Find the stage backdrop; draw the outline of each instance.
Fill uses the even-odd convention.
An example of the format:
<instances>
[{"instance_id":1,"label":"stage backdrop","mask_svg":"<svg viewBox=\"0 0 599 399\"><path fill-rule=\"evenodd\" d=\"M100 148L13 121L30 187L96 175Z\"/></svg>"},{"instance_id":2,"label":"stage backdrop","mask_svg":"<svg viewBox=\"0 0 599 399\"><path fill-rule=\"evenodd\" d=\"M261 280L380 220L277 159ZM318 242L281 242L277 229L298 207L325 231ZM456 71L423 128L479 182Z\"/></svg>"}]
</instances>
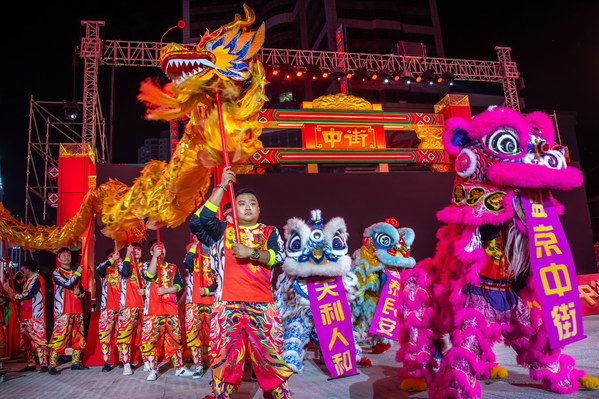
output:
<instances>
[{"instance_id":1,"label":"stage backdrop","mask_svg":"<svg viewBox=\"0 0 599 399\"><path fill-rule=\"evenodd\" d=\"M362 234L365 228L388 217L395 217L401 225L415 230L415 239L411 253L417 261L433 255L437 239L435 234L440 225L434 214L450 203L454 173L441 173L424 170L385 173L324 173L316 174L294 173L274 173L238 176L237 188L248 187L255 190L259 198L261 213L260 222L277 226L282 233L287 220L292 217L308 218L310 210L320 208L325 222L336 216L345 218L349 233L349 245L351 254L360 247ZM590 219L584 189L579 188L568 192L554 192L555 197L565 205L565 215L560 217L572 250L578 274L596 273L596 262L594 257ZM161 237L167 248L167 260L182 267L186 244L191 240L187 222L175 229L161 229ZM97 170L97 180L100 185L111 177L130 185L139 174L141 167L136 165L99 164ZM112 242L102 235L99 225L96 229L96 264L103 260L105 249L112 246ZM149 260L147 242L155 238L155 231L149 231L144 243L144 261Z\"/></svg>"}]
</instances>

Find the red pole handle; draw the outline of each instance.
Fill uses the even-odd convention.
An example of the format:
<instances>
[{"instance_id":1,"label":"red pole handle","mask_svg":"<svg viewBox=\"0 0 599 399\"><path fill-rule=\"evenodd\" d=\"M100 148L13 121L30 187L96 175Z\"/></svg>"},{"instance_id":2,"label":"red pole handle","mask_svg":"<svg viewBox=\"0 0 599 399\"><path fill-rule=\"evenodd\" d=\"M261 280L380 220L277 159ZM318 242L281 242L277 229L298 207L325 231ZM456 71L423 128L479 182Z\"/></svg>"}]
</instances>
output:
<instances>
[{"instance_id":1,"label":"red pole handle","mask_svg":"<svg viewBox=\"0 0 599 399\"><path fill-rule=\"evenodd\" d=\"M223 118L222 104L221 102L220 91L218 88L216 91L216 96L215 96L217 105L219 126L221 135L223 155L226 167L231 166L227 147L225 130ZM235 233L237 243L241 243L237 216L237 212L235 204L235 198L233 184L231 180L228 185L228 188L233 216Z\"/></svg>"}]
</instances>

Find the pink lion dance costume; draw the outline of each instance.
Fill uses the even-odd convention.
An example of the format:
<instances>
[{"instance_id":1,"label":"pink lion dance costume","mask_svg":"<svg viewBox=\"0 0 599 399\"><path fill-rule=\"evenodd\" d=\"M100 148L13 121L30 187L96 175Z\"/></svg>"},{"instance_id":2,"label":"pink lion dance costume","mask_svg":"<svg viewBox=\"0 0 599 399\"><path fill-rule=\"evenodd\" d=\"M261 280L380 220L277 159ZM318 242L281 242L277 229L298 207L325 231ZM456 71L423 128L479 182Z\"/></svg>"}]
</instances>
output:
<instances>
[{"instance_id":1,"label":"pink lion dance costume","mask_svg":"<svg viewBox=\"0 0 599 399\"><path fill-rule=\"evenodd\" d=\"M498 376L503 369L496 365L493 344L502 340L517 352L517 363L528 368L532 379L541 381L546 388L557 393L571 393L579 388L579 382L586 388L596 387L596 379L575 368L575 359L550 347L530 267L526 220L520 203L520 190L570 189L583 183L581 171L566 165L563 147L555 146L553 121L545 113L535 112L524 116L509 108L493 106L468 122L461 118L451 118L447 122L443 137L444 148L456 157L456 177L451 205L437 213L437 218L448 224L437 231L438 243L434 257L426 259L402 275L404 308L397 361L404 363L400 373L402 390L423 390L430 384L429 396L433 398L468 398L482 396L479 380ZM443 353L438 342L448 335L452 346Z\"/></svg>"}]
</instances>

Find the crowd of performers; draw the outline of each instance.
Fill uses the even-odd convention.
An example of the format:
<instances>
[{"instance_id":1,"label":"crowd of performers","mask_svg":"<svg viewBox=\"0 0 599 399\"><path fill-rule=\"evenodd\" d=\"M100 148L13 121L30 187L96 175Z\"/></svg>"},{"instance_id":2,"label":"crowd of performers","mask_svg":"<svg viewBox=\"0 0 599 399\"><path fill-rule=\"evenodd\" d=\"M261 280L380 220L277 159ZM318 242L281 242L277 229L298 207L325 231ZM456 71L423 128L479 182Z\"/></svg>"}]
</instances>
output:
<instances>
[{"instance_id":1,"label":"crowd of performers","mask_svg":"<svg viewBox=\"0 0 599 399\"><path fill-rule=\"evenodd\" d=\"M254 375L262 389L274 398L290 397L286 381L293 373L281 357L282 337L279 313L274 303L271 285L272 267L281 265L284 259L283 241L276 227L257 223L260 212L258 200L252 190L239 190L236 195L240 242L236 242L231 205L227 204L219 211L229 181L235 181L235 172L226 167L220 183L202 207L192 215L190 226L194 235L193 242L188 246L184 261L188 274L185 282L176 265L168 261L165 244L154 240L148 244L150 261L142 262L144 247L136 241L127 246L124 259L118 250L106 250L106 259L95 268L101 282L99 337L104 365L101 372L111 372L111 349L115 336L118 358L123 375L134 375L132 350L137 337L141 336L140 350L148 382L158 379L158 362L162 358L171 360L177 376L201 377L211 368L213 392L218 399L228 397L241 383L245 359L252 363ZM46 341L45 286L35 261L25 261L22 266L25 282L22 289L15 290L14 285L4 284L4 294L19 304L21 346L25 351L28 365L20 371L35 371L40 364L40 372L58 375L59 356L69 344L72 349L72 371L89 369L82 361L86 343L84 332L82 298L85 293L82 287L82 266L72 266L73 252L68 248L61 248L56 251L58 265L52 276L54 288L54 327L50 340ZM185 288L185 320L180 320L177 294ZM191 369L184 365L182 333L194 364Z\"/></svg>"},{"instance_id":2,"label":"crowd of performers","mask_svg":"<svg viewBox=\"0 0 599 399\"><path fill-rule=\"evenodd\" d=\"M102 281L99 336L104 363L103 372L111 371L111 344L116 334L118 357L125 375L132 375L132 348L141 334L141 356L149 382L158 379L158 360L171 358L177 376L199 377L211 369L214 398L229 398L241 382L245 363L250 362L256 379L266 398L290 398L287 381L294 372L301 372L306 343L314 336L314 327L319 320L342 319L343 308L331 305L319 314L311 313L305 289L313 276L326 276L323 281L343 278L355 329L341 340L362 345L368 341L374 353L388 349L390 341L371 336L373 326L401 343L396 358L402 365L399 374L402 390L429 390L429 396L467 398L482 396L478 379L504 377L507 371L495 362L492 345L501 340L516 350L518 363L530 369L531 378L542 381L544 387L558 393L572 393L580 387L590 389L599 387L599 380L576 368L574 359L549 345L528 265L528 251L521 214L512 209L512 197L492 185L480 183L485 178L471 175L485 171L472 165L482 151L478 141L500 134L514 141L516 136L502 127L508 125L520 129L527 146L532 160L553 157L565 165L560 148L554 148L551 135L546 118L535 114L524 119L510 110L498 107L476 117L486 123L461 124L446 132L456 154L463 145L469 158L458 159L458 174L451 205L437 215L449 224L439 230L436 256L417 263L409 255L415 232L391 218L365 229L361 247L350 260L346 244L347 232L343 218L333 218L324 226L319 210L314 210L308 223L293 217L285 227L286 245L276 227L259 223L260 208L257 197L250 189L235 192L234 210L220 205L236 174L229 168L224 169L219 183L204 204L191 216L190 227L194 237L183 260L188 273L185 283L176 265L167 261L167 249L159 240L148 243L150 261L142 263L143 249L139 242L128 245L124 259L118 251L110 250L96 270ZM56 376L59 356L69 344L73 351L71 370L87 370L81 359L85 345L83 330L81 268L72 266L72 252L66 247L56 251L59 266L54 272L54 328L49 343L45 340L44 283L34 262L23 263L25 282L21 291L5 286L6 295L20 304L20 327L29 364L23 371L36 370L36 355L42 371ZM526 173L507 174L514 165L498 170L502 185L531 186ZM583 183L576 173L562 167L560 189L569 177L572 188ZM190 349L194 367L185 367L181 324L185 329L185 346ZM186 287L184 323L180 318L176 295ZM283 265L275 294L272 289L273 267ZM571 333L572 319L559 320L560 332ZM381 302L383 313L394 316L375 326ZM552 188L553 175L546 177L542 188ZM497 157L485 162L498 164L512 162ZM551 209L537 204L536 217ZM480 132L476 129L489 125L498 129ZM325 258L332 264L328 269L320 267ZM514 150L498 144L496 152ZM510 261L506 255L510 250L518 256ZM237 229L229 214L237 213ZM382 280L381 270L391 271ZM360 359L360 348L356 345L356 358Z\"/></svg>"}]
</instances>

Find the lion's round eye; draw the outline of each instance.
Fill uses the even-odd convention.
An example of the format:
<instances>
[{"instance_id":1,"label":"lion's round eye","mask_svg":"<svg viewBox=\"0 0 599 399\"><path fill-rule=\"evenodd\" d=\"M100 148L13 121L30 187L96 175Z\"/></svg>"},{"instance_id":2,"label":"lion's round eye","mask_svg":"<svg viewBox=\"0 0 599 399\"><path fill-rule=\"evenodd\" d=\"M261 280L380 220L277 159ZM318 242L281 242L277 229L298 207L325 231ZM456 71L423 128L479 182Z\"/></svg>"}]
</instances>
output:
<instances>
[{"instance_id":1,"label":"lion's round eye","mask_svg":"<svg viewBox=\"0 0 599 399\"><path fill-rule=\"evenodd\" d=\"M377 233L374 238L374 241L377 246L386 249L390 248L393 244L393 239L388 234L382 233Z\"/></svg>"},{"instance_id":2,"label":"lion's round eye","mask_svg":"<svg viewBox=\"0 0 599 399\"><path fill-rule=\"evenodd\" d=\"M348 250L345 234L341 231L337 231L332 239L331 246L331 253L336 256L343 256L347 254Z\"/></svg>"},{"instance_id":3,"label":"lion's round eye","mask_svg":"<svg viewBox=\"0 0 599 399\"><path fill-rule=\"evenodd\" d=\"M300 236L296 233L288 240L287 247L287 252L290 254L296 253L301 251L301 240Z\"/></svg>"},{"instance_id":4,"label":"lion's round eye","mask_svg":"<svg viewBox=\"0 0 599 399\"><path fill-rule=\"evenodd\" d=\"M519 145L518 138L516 132L510 129L503 128L496 131L489 135L486 139L486 144L487 148L493 152L500 154L511 155L511 156L516 155L522 152L522 149Z\"/></svg>"}]
</instances>

